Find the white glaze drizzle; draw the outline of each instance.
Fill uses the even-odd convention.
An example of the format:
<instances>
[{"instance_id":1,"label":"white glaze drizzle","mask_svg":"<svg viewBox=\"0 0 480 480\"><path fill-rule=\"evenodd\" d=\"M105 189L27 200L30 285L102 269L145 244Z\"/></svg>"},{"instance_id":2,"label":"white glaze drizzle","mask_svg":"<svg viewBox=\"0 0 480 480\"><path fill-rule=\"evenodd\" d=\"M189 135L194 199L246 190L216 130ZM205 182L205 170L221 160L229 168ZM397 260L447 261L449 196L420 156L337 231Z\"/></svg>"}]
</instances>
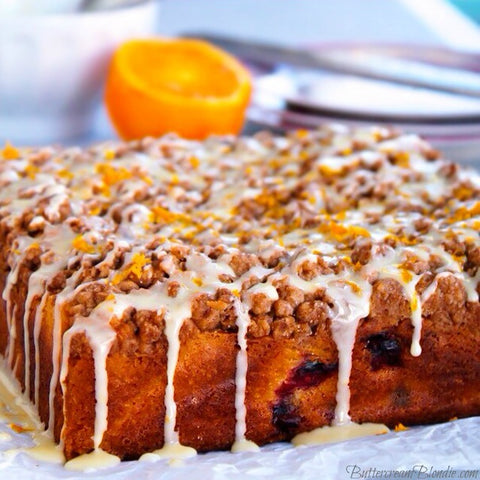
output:
<instances>
[{"instance_id":1,"label":"white glaze drizzle","mask_svg":"<svg viewBox=\"0 0 480 480\"><path fill-rule=\"evenodd\" d=\"M20 453L24 452L35 459L50 462L63 464L65 460L61 447L55 444L52 438L45 432L38 416L27 396L21 392L21 387L18 381L9 373L6 365L1 362L0 369L0 419L5 422L19 426L26 434L30 435L34 443L33 447L13 449L4 453L14 456ZM2 439L11 439L10 435L5 433Z\"/></svg>"},{"instance_id":2,"label":"white glaze drizzle","mask_svg":"<svg viewBox=\"0 0 480 480\"><path fill-rule=\"evenodd\" d=\"M34 335L35 353L35 367L34 390L34 403L37 407L39 405L40 387L40 350L39 346L40 340L40 333L42 324L41 320L45 309L48 296L44 293L38 306L35 313Z\"/></svg>"},{"instance_id":3,"label":"white glaze drizzle","mask_svg":"<svg viewBox=\"0 0 480 480\"><path fill-rule=\"evenodd\" d=\"M24 312L23 325L24 336L25 366L24 379L26 396L30 397L30 345L28 324L31 311L31 305L35 298L40 297L39 308L41 311L44 304L43 298L47 293L45 289L47 281L56 273L65 267L67 263L67 254L71 249L71 241L73 238L71 231L62 227L55 227L47 226L46 234L51 240L47 241L44 246L48 250L48 254L40 256L41 264L38 269L30 274ZM37 359L37 353L39 350L38 339L39 331L35 331L37 326L37 316L35 313L34 338L34 346L36 362L35 368L39 362ZM37 383L35 389L35 400L38 405ZM55 258L48 258L53 251Z\"/></svg>"},{"instance_id":4,"label":"white glaze drizzle","mask_svg":"<svg viewBox=\"0 0 480 480\"><path fill-rule=\"evenodd\" d=\"M21 240L19 240L17 250L17 251L13 253L21 257L16 259L16 263L7 275L4 289L2 293L2 298L6 303L5 311L7 327L9 332L9 336L5 354L9 367L13 370L14 345L17 335L15 317L16 306L12 304L12 291L17 281L21 266L26 256L26 252L21 253L26 247Z\"/></svg>"},{"instance_id":5,"label":"white glaze drizzle","mask_svg":"<svg viewBox=\"0 0 480 480\"><path fill-rule=\"evenodd\" d=\"M66 470L73 471L79 471L87 473L112 467L120 463L120 458L105 451L100 449L94 449L92 452L78 456L66 462L64 466Z\"/></svg>"},{"instance_id":6,"label":"white glaze drizzle","mask_svg":"<svg viewBox=\"0 0 480 480\"><path fill-rule=\"evenodd\" d=\"M33 272L29 278L27 294L25 305L24 317L23 322L24 342L25 362L24 369L25 369L24 373L25 393L28 398L30 394L30 347L29 324L29 319L31 312L32 303L34 299L42 295L45 285L46 278L39 281L34 281L33 276L34 278L36 272Z\"/></svg>"},{"instance_id":7,"label":"white glaze drizzle","mask_svg":"<svg viewBox=\"0 0 480 480\"><path fill-rule=\"evenodd\" d=\"M62 348L62 312L63 302L65 298L69 294L68 289L65 289L55 297L53 309L54 314L53 317L52 340L52 375L50 380L49 393L49 420L48 427L49 431L53 433L55 421L55 411L54 404L61 366ZM69 236L67 236L67 241L62 242L61 247L66 248L71 250L71 244L72 238L71 231ZM65 253L60 257L66 266L68 257L66 257ZM38 349L38 345L36 345L36 350Z\"/></svg>"},{"instance_id":8,"label":"white glaze drizzle","mask_svg":"<svg viewBox=\"0 0 480 480\"><path fill-rule=\"evenodd\" d=\"M360 437L375 435L385 434L389 432L389 428L382 424L367 423L359 424L352 422L350 422L345 424L321 427L309 432L302 433L297 435L292 439L292 444L295 446L308 445L314 445L338 442Z\"/></svg>"},{"instance_id":9,"label":"white glaze drizzle","mask_svg":"<svg viewBox=\"0 0 480 480\"><path fill-rule=\"evenodd\" d=\"M166 445L179 444L179 440L178 433L175 429L177 408L174 396L174 379L180 348L180 344L179 333L184 321L191 316L189 292L185 289L181 289L177 296L179 300L168 300L170 297L164 293L163 297L160 297L164 306L165 333L168 341L167 360L167 383L165 393L165 408L166 406L164 441Z\"/></svg>"},{"instance_id":10,"label":"white glaze drizzle","mask_svg":"<svg viewBox=\"0 0 480 480\"><path fill-rule=\"evenodd\" d=\"M95 390L95 417L93 441L94 450L99 450L103 437L108 425L108 378L106 364L108 354L116 335L114 330L109 326L109 322L113 308L113 301L105 301L95 308L89 317L77 317L72 327L66 331L63 337L63 356L61 364L62 368L60 375L60 379L64 394L67 392L66 379L68 372L68 362L70 355L70 351L71 341L74 336L81 333L85 334L92 349L94 364Z\"/></svg>"},{"instance_id":11,"label":"white glaze drizzle","mask_svg":"<svg viewBox=\"0 0 480 480\"><path fill-rule=\"evenodd\" d=\"M249 315L242 302L237 299L235 302L236 322L238 330L237 335L237 341L239 348L236 358L235 389L235 409L236 413L235 434L235 441L232 447L232 452L247 451L251 451L259 448L254 443L246 439L246 416L247 416L245 399L246 391L248 367L247 342L247 333L250 320Z\"/></svg>"},{"instance_id":12,"label":"white glaze drizzle","mask_svg":"<svg viewBox=\"0 0 480 480\"><path fill-rule=\"evenodd\" d=\"M402 266L402 260L405 253L411 251L408 248L401 251L390 249L383 255L377 254L371 263L366 269L367 275L375 275L381 279L385 279L390 278L395 280L403 286L404 293L408 300L411 310L411 319L413 330L410 352L412 356L419 356L422 350L420 345L422 324L422 302L417 293L416 288L418 283L423 275L416 275L407 271Z\"/></svg>"},{"instance_id":13,"label":"white glaze drizzle","mask_svg":"<svg viewBox=\"0 0 480 480\"><path fill-rule=\"evenodd\" d=\"M360 320L368 315L369 311L369 301L371 293L371 288L367 287L367 284L363 285L362 294L352 291L352 286L349 284L334 286L330 286L327 291L329 295L335 302L331 326L333 338L336 344L338 352L338 373L335 414L333 424L339 426L350 423L351 419L349 414L350 406L350 393L349 384L352 366L352 354L356 337L357 328ZM361 297L365 295L368 303Z\"/></svg>"}]
</instances>

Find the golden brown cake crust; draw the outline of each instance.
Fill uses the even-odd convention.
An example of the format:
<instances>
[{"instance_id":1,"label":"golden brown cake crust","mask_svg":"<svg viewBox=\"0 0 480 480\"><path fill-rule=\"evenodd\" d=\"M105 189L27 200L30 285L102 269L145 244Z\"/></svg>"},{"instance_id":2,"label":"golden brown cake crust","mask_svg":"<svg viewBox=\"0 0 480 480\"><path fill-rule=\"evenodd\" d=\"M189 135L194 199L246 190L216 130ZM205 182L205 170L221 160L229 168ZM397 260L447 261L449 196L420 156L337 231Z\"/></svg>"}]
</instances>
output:
<instances>
[{"instance_id":1,"label":"golden brown cake crust","mask_svg":"<svg viewBox=\"0 0 480 480\"><path fill-rule=\"evenodd\" d=\"M392 281L380 281L375 284L370 315L359 325L353 357L353 367L350 380L352 420L360 423L381 421L389 426L433 423L478 414L480 407L478 388L480 377L479 333L477 327L480 310L479 304L467 303L460 284L446 280L440 283L437 292L426 305L422 355L416 359L409 352L412 333L409 308L399 283ZM338 356L329 332L326 328L311 336L252 339L249 343L246 405L247 409L247 437L259 444L289 439L298 433L330 424L334 417ZM177 422L181 443L205 451L230 448L234 440L235 416L234 400L235 388L235 333L201 332L190 322L186 322L181 333L181 353L175 378L178 411ZM162 406L166 378L152 377L151 371L164 371L166 365L132 352L123 355L118 352L110 354L109 383L109 427L101 447L126 459L137 458L143 453L163 446L163 412ZM72 379L81 371L77 389L68 384L67 391L72 402L82 397L82 407L74 406L76 420L65 433L65 438L75 440L65 444L67 458L91 449L92 430L85 429L85 425L92 425L94 418L93 363L90 357L90 365L70 370ZM84 410L88 381L90 402L89 414L81 415ZM389 342L400 349L381 350L382 343Z\"/></svg>"},{"instance_id":2,"label":"golden brown cake crust","mask_svg":"<svg viewBox=\"0 0 480 480\"><path fill-rule=\"evenodd\" d=\"M0 240L5 247L0 255L0 286L4 292L0 320L0 351L69 459L99 448L128 460L170 444L190 445L199 451L226 449L247 440L260 444L289 439L301 432L344 421L421 424L480 413L480 341L478 289L480 258L480 177L443 160L421 139L386 129L349 130L333 126L317 132L298 132L287 137L221 138L198 143L170 137L127 144L105 144L86 151L49 149L18 152L18 159L4 161L0 169Z\"/></svg>"}]
</instances>

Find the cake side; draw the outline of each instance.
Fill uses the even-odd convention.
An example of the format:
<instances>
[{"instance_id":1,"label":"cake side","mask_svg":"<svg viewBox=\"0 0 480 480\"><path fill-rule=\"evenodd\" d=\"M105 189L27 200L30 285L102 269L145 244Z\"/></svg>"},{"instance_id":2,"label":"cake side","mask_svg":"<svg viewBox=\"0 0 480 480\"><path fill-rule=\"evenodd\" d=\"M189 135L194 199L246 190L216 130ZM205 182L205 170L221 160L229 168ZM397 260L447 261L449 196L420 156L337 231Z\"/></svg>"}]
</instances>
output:
<instances>
[{"instance_id":1,"label":"cake side","mask_svg":"<svg viewBox=\"0 0 480 480\"><path fill-rule=\"evenodd\" d=\"M0 171L0 232L4 246L0 263L4 294L0 318L1 352L55 438L63 443L68 458L99 448L128 459L167 445L188 445L202 451L277 441L319 426L351 422L424 423L479 413L478 291L480 178L442 160L423 140L386 129L347 130L333 127L283 138L264 135L246 139L219 138L200 143L169 137L124 145L104 145L88 150L50 150L18 152L18 158L3 162Z\"/></svg>"},{"instance_id":2,"label":"cake side","mask_svg":"<svg viewBox=\"0 0 480 480\"><path fill-rule=\"evenodd\" d=\"M447 280L442 281L437 292L426 304L427 315L424 321L423 352L420 357L411 357L410 350L412 329L408 302L403 295L401 285L394 281L379 281L374 287L371 315L359 324L353 355L353 366L350 378L350 414L355 422L382 422L393 428L398 424L410 425L446 421L452 418L478 414L480 403L477 389L480 380L479 335L476 327L480 307L467 301L462 287ZM331 424L335 417L338 356L326 321L314 335L295 334L290 338L269 336L249 337L247 388L245 403L247 411L247 437L260 445L271 442L290 439L296 434ZM175 377L176 424L181 444L203 451L230 448L235 439L235 333L200 331L191 320L186 320L180 333L181 347ZM141 354L113 349L107 368L109 383L108 426L100 447L123 458L136 458L146 451L151 451L163 447L164 413L162 409L166 379L151 375L151 366L143 373ZM93 360L90 355L89 415L78 423L78 406L74 407L64 430L67 458L92 450L94 415ZM72 401L85 395L85 380L80 379L76 389L67 383L67 413L69 397ZM76 369L69 365L70 376L75 379ZM89 370L82 365L80 376ZM151 389L152 381L158 382L157 388ZM83 430L86 424L91 426L88 431Z\"/></svg>"}]
</instances>

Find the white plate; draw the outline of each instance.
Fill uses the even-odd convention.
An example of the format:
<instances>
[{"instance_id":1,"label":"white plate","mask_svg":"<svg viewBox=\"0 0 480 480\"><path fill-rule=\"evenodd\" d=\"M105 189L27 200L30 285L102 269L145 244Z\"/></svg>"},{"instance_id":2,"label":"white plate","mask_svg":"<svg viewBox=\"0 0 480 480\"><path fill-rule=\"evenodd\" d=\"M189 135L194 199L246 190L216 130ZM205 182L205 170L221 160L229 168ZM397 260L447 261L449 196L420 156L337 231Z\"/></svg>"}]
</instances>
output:
<instances>
[{"instance_id":1,"label":"white plate","mask_svg":"<svg viewBox=\"0 0 480 480\"><path fill-rule=\"evenodd\" d=\"M323 71L303 70L282 67L273 73L256 78L255 87L258 95L267 93L284 99L288 105L304 107L312 111L323 112L335 112L339 114L373 118L377 117L398 120L451 122L461 120L480 122L480 99L466 97L430 90L399 85L382 81Z\"/></svg>"},{"instance_id":2,"label":"white plate","mask_svg":"<svg viewBox=\"0 0 480 480\"><path fill-rule=\"evenodd\" d=\"M247 119L256 124L280 129L303 128L314 128L326 123L338 122L354 125L392 125L404 130L422 135L452 160L472 164L480 164L480 100L425 89L415 88L330 72L301 69L278 65L274 70L254 69L255 86L252 104ZM480 56L455 53L442 48L416 47L401 45L375 45L347 44L312 47L311 52L336 52L343 57L368 55L373 58L388 57L420 61L427 61L457 69L480 71Z\"/></svg>"},{"instance_id":3,"label":"white plate","mask_svg":"<svg viewBox=\"0 0 480 480\"><path fill-rule=\"evenodd\" d=\"M109 469L90 473L75 473L66 471L62 466L36 461L23 453L11 459L2 452L15 446L27 446L31 443L26 435L14 434L12 441L0 443L0 475L1 479L30 480L44 480L54 478L76 480L90 479L129 480L133 478L162 480L177 479L200 480L210 479L219 480L295 479L300 480L341 479L360 478L353 473L372 469L388 471L395 470L406 471L413 470L411 478L430 478L425 475L432 470L472 470L477 474L469 478L480 478L480 437L478 433L480 426L480 416L437 425L412 428L406 431L371 437L366 437L334 444L295 448L289 444L279 443L263 447L259 453L245 453L215 452L199 455L186 461L181 466L169 466L164 460L153 463L130 461ZM0 431L12 433L6 425L0 423ZM460 478L452 475L439 478ZM385 476L379 478L394 478Z\"/></svg>"}]
</instances>

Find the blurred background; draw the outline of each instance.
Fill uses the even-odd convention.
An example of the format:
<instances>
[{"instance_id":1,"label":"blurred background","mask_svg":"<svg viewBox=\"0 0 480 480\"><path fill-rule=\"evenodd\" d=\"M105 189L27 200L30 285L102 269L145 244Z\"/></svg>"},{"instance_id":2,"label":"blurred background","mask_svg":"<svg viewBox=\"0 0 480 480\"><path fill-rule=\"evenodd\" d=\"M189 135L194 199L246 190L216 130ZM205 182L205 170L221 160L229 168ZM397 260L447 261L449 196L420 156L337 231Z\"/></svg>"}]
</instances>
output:
<instances>
[{"instance_id":1,"label":"blurred background","mask_svg":"<svg viewBox=\"0 0 480 480\"><path fill-rule=\"evenodd\" d=\"M108 62L115 47L128 38L157 34L165 36L188 35L208 38L241 57L255 75L253 100L247 115L246 132L265 127L276 129L312 127L330 121L358 124L385 123L422 134L453 158L463 162L480 162L480 0L272 0L7 0L0 0L0 143L8 140L18 144L73 143L85 144L116 137L101 100Z\"/></svg>"}]
</instances>

